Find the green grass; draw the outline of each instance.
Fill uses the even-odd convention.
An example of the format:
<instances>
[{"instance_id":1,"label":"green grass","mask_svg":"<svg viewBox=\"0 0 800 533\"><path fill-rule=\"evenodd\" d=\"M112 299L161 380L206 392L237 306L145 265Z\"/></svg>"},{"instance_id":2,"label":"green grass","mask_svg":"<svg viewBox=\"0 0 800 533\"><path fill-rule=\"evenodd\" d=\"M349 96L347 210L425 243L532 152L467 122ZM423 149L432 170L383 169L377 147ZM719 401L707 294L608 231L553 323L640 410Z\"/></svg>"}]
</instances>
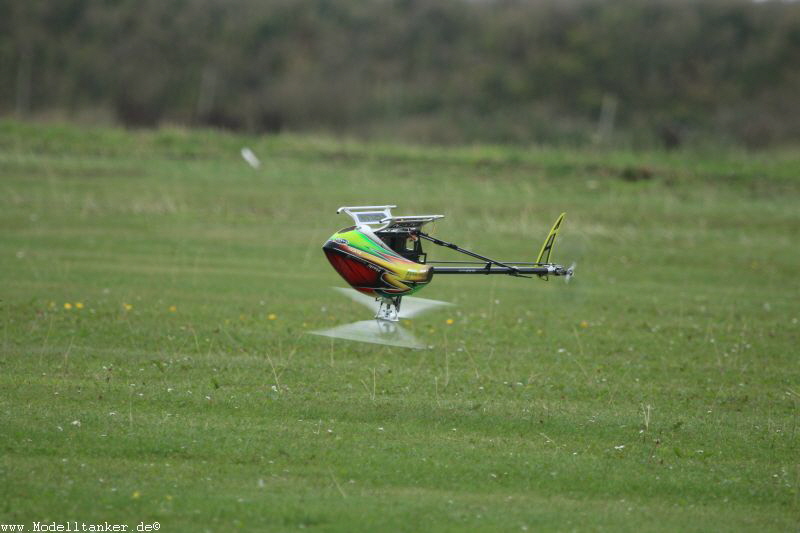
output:
<instances>
[{"instance_id":1,"label":"green grass","mask_svg":"<svg viewBox=\"0 0 800 533\"><path fill-rule=\"evenodd\" d=\"M800 154L790 151L763 153L646 153L469 147L449 149L364 144L303 137L248 138L207 132L137 132L0 122L0 523L67 522L160 522L162 532L251 530L390 531L536 530L623 531L795 531L800 523L800 395L798 275L800 219ZM420 296L453 301L459 307L415 320L409 327L434 348L421 351L329 340L305 331L368 318L368 312L327 288L342 283L320 252L325 238L350 222L334 212L339 205L397 203L399 213L445 213L432 233L499 259L532 260L556 214L568 213L552 259L566 264L579 260L574 284L494 277L440 277ZM237 154L247 144L262 158L263 168L253 171ZM430 249L431 257L452 258L446 251Z\"/></svg>"}]
</instances>

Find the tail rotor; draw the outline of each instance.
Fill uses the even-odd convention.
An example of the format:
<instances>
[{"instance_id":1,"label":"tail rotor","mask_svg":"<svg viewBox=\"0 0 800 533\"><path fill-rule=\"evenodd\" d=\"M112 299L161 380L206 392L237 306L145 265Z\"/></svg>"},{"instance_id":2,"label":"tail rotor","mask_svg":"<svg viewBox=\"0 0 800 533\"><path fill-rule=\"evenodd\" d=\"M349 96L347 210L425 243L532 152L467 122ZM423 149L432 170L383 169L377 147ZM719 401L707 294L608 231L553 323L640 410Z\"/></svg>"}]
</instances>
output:
<instances>
[{"instance_id":1,"label":"tail rotor","mask_svg":"<svg viewBox=\"0 0 800 533\"><path fill-rule=\"evenodd\" d=\"M567 269L566 273L564 277L565 284L569 284L571 280L574 275L576 266L576 262L573 261L569 267Z\"/></svg>"}]
</instances>

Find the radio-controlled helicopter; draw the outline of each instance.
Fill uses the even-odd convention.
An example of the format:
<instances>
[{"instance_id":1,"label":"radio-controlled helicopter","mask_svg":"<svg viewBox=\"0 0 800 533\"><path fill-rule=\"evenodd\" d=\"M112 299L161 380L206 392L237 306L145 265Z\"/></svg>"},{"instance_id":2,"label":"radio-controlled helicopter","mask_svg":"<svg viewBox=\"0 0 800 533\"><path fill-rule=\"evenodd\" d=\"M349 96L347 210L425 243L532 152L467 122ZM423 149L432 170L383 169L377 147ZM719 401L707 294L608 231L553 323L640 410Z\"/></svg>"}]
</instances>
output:
<instances>
[{"instance_id":1,"label":"radio-controlled helicopter","mask_svg":"<svg viewBox=\"0 0 800 533\"><path fill-rule=\"evenodd\" d=\"M505 275L528 278L535 277L546 280L551 276L563 276L567 280L573 276L574 266L568 267L549 262L555 239L565 214L558 217L546 238L535 262L497 261L431 236L422 230L423 226L445 215L394 216L391 212L395 205L378 206L346 206L338 208L337 213L347 213L356 224L340 230L328 239L322 248L331 265L354 290L336 288L352 299L376 311L375 318L311 333L323 336L415 348L426 346L398 325L399 318L406 319L440 307L453 304L409 296L429 284L436 275ZM422 246L424 240L475 258L471 261L428 261Z\"/></svg>"}]
</instances>

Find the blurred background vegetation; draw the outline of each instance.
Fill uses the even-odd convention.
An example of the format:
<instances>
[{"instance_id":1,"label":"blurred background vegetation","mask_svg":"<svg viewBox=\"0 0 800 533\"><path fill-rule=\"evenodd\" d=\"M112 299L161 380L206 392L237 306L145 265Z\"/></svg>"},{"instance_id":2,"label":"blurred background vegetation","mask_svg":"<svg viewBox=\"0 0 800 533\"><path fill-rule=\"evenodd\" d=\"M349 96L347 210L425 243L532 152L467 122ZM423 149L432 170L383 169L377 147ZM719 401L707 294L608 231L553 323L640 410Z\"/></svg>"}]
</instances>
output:
<instances>
[{"instance_id":1,"label":"blurred background vegetation","mask_svg":"<svg viewBox=\"0 0 800 533\"><path fill-rule=\"evenodd\" d=\"M490 142L584 144L592 143L652 147L723 143L757 147L796 144L800 133L800 3L775 1L599 0L369 0L0 0L0 116L104 123L118 122L130 127L153 127L165 123L267 133L284 130L435 143Z\"/></svg>"}]
</instances>

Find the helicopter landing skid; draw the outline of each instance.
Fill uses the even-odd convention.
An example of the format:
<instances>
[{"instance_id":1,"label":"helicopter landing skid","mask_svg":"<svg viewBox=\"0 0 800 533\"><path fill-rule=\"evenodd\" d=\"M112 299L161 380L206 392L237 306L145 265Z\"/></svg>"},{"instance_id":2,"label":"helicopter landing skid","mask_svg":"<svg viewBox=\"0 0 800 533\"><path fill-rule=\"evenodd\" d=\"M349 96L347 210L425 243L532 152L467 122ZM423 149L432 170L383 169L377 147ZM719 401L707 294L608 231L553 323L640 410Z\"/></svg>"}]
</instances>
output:
<instances>
[{"instance_id":1,"label":"helicopter landing skid","mask_svg":"<svg viewBox=\"0 0 800 533\"><path fill-rule=\"evenodd\" d=\"M400 305L402 296L397 296L389 298L382 297L378 299L379 303L379 307L375 317L375 319L392 322L398 322L399 320Z\"/></svg>"}]
</instances>

